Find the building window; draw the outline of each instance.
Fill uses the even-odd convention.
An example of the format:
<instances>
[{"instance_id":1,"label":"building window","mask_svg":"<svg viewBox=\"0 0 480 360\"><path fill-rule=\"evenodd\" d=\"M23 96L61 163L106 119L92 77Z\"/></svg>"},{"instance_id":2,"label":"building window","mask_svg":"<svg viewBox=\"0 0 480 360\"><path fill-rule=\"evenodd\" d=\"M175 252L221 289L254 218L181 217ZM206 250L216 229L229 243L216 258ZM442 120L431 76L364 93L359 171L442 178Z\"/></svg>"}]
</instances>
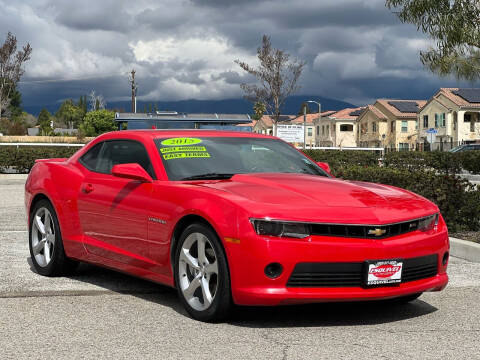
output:
<instances>
[{"instance_id":1,"label":"building window","mask_svg":"<svg viewBox=\"0 0 480 360\"><path fill-rule=\"evenodd\" d=\"M419 121L418 117L415 121L415 130L418 130L419 126Z\"/></svg>"},{"instance_id":2,"label":"building window","mask_svg":"<svg viewBox=\"0 0 480 360\"><path fill-rule=\"evenodd\" d=\"M377 132L377 124L376 122L372 122L372 132L375 133Z\"/></svg>"},{"instance_id":3,"label":"building window","mask_svg":"<svg viewBox=\"0 0 480 360\"><path fill-rule=\"evenodd\" d=\"M405 133L406 132L408 132L408 121L404 120L402 120L402 127L401 131Z\"/></svg>"},{"instance_id":4,"label":"building window","mask_svg":"<svg viewBox=\"0 0 480 360\"><path fill-rule=\"evenodd\" d=\"M307 129L307 134L310 138L312 135L312 129L313 128L309 127Z\"/></svg>"},{"instance_id":5,"label":"building window","mask_svg":"<svg viewBox=\"0 0 480 360\"><path fill-rule=\"evenodd\" d=\"M464 114L464 122L471 122L471 114Z\"/></svg>"},{"instance_id":6,"label":"building window","mask_svg":"<svg viewBox=\"0 0 480 360\"><path fill-rule=\"evenodd\" d=\"M319 131L320 127L318 125L316 128L316 135L318 136L319 135Z\"/></svg>"},{"instance_id":7,"label":"building window","mask_svg":"<svg viewBox=\"0 0 480 360\"><path fill-rule=\"evenodd\" d=\"M435 128L438 128L439 116L436 112L435 115Z\"/></svg>"},{"instance_id":8,"label":"building window","mask_svg":"<svg viewBox=\"0 0 480 360\"><path fill-rule=\"evenodd\" d=\"M343 124L344 125L340 125L340 131L342 132L353 131L353 125Z\"/></svg>"},{"instance_id":9,"label":"building window","mask_svg":"<svg viewBox=\"0 0 480 360\"><path fill-rule=\"evenodd\" d=\"M441 116L441 127L446 127L446 117L445 113L442 113Z\"/></svg>"},{"instance_id":10,"label":"building window","mask_svg":"<svg viewBox=\"0 0 480 360\"><path fill-rule=\"evenodd\" d=\"M395 121L391 121L391 132L394 133L395 131Z\"/></svg>"},{"instance_id":11,"label":"building window","mask_svg":"<svg viewBox=\"0 0 480 360\"><path fill-rule=\"evenodd\" d=\"M272 135L273 134L273 130L271 129L268 130L269 135Z\"/></svg>"},{"instance_id":12,"label":"building window","mask_svg":"<svg viewBox=\"0 0 480 360\"><path fill-rule=\"evenodd\" d=\"M407 143L399 143L399 150L401 151L405 151L409 150L409 144Z\"/></svg>"},{"instance_id":13,"label":"building window","mask_svg":"<svg viewBox=\"0 0 480 360\"><path fill-rule=\"evenodd\" d=\"M322 135L325 135L325 127L326 126L322 125Z\"/></svg>"},{"instance_id":14,"label":"building window","mask_svg":"<svg viewBox=\"0 0 480 360\"><path fill-rule=\"evenodd\" d=\"M429 120L428 115L424 115L423 118L423 128L428 128L429 126Z\"/></svg>"},{"instance_id":15,"label":"building window","mask_svg":"<svg viewBox=\"0 0 480 360\"><path fill-rule=\"evenodd\" d=\"M326 128L326 132L327 136L329 136L329 132L330 134L329 129L329 125L327 125Z\"/></svg>"}]
</instances>

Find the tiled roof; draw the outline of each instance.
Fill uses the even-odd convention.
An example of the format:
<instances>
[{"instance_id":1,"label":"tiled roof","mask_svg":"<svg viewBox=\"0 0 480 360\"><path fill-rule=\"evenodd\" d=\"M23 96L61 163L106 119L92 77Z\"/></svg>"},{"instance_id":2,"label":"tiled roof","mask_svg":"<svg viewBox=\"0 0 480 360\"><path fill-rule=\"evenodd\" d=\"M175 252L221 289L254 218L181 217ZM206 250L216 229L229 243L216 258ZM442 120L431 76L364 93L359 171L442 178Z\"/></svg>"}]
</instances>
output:
<instances>
[{"instance_id":1,"label":"tiled roof","mask_svg":"<svg viewBox=\"0 0 480 360\"><path fill-rule=\"evenodd\" d=\"M356 108L346 108L339 111L335 112L329 116L330 118L340 120L356 120L358 117L358 115L352 115L350 114L358 110L362 110L366 107L358 107Z\"/></svg>"},{"instance_id":2,"label":"tiled roof","mask_svg":"<svg viewBox=\"0 0 480 360\"><path fill-rule=\"evenodd\" d=\"M309 124L313 124L313 122L319 118L318 112L316 113L310 114L306 114L306 123ZM303 124L304 119L304 115L299 115L294 119L292 120L292 124ZM330 115L336 112L334 111L326 111L321 113L321 117L329 116Z\"/></svg>"},{"instance_id":3,"label":"tiled roof","mask_svg":"<svg viewBox=\"0 0 480 360\"><path fill-rule=\"evenodd\" d=\"M261 119L260 120L268 127L273 126L273 122L272 117L271 115L263 115ZM295 118L295 115L280 115L279 123L280 122L287 122Z\"/></svg>"},{"instance_id":4,"label":"tiled roof","mask_svg":"<svg viewBox=\"0 0 480 360\"><path fill-rule=\"evenodd\" d=\"M236 125L237 126L249 126L254 127L256 125L257 121L258 120L253 120L249 123L245 123Z\"/></svg>"},{"instance_id":5,"label":"tiled roof","mask_svg":"<svg viewBox=\"0 0 480 360\"><path fill-rule=\"evenodd\" d=\"M386 115L384 114L377 108L373 105L367 105L368 109L374 113L378 118L384 120L382 119L387 119Z\"/></svg>"},{"instance_id":6,"label":"tiled roof","mask_svg":"<svg viewBox=\"0 0 480 360\"><path fill-rule=\"evenodd\" d=\"M426 104L426 100L408 100L386 99L378 99L377 102L381 104L383 106L396 117L407 118L415 117L416 119L417 114L416 112L408 113L401 112L396 108L388 103L391 102L416 102L418 106L419 110L420 109Z\"/></svg>"},{"instance_id":7,"label":"tiled roof","mask_svg":"<svg viewBox=\"0 0 480 360\"><path fill-rule=\"evenodd\" d=\"M476 107L480 107L480 103L472 103L457 95L452 92L453 91L457 91L460 89L458 88L441 88L438 94L436 95L442 94L445 96L457 105L460 106Z\"/></svg>"}]
</instances>

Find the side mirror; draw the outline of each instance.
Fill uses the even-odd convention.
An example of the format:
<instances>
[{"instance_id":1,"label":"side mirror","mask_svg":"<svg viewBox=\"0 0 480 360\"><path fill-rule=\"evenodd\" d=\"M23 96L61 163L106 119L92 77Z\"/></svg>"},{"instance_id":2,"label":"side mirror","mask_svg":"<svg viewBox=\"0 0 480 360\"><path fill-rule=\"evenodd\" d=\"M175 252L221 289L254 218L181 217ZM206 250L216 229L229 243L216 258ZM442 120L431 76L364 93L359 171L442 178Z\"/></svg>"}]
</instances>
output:
<instances>
[{"instance_id":1,"label":"side mirror","mask_svg":"<svg viewBox=\"0 0 480 360\"><path fill-rule=\"evenodd\" d=\"M149 183L153 181L151 177L139 164L135 163L129 163L125 164L120 164L113 166L112 171L112 175L117 177L140 181Z\"/></svg>"},{"instance_id":2,"label":"side mirror","mask_svg":"<svg viewBox=\"0 0 480 360\"><path fill-rule=\"evenodd\" d=\"M324 162L317 162L317 165L320 167L328 173L330 174L331 173L330 166L329 167L328 163Z\"/></svg>"}]
</instances>

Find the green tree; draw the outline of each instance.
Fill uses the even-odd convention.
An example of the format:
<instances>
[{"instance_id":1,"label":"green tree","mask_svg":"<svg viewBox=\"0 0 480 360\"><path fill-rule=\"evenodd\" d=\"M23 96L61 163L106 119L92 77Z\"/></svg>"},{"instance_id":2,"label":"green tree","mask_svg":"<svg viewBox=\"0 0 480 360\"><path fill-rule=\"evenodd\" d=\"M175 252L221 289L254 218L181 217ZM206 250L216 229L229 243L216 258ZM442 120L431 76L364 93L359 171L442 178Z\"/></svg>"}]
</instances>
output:
<instances>
[{"instance_id":1,"label":"green tree","mask_svg":"<svg viewBox=\"0 0 480 360\"><path fill-rule=\"evenodd\" d=\"M40 127L40 134L43 135L50 135L54 132L51 126L51 115L47 109L43 108L40 113L38 117L38 124Z\"/></svg>"},{"instance_id":2,"label":"green tree","mask_svg":"<svg viewBox=\"0 0 480 360\"><path fill-rule=\"evenodd\" d=\"M83 103L81 107L75 104L73 100L67 99L61 104L59 108L55 114L55 117L60 121L69 127L78 128L83 119L85 115L83 108Z\"/></svg>"},{"instance_id":3,"label":"green tree","mask_svg":"<svg viewBox=\"0 0 480 360\"><path fill-rule=\"evenodd\" d=\"M115 115L113 111L105 110L95 110L87 113L82 123L79 128L84 135L93 137L101 134L106 132L113 131L117 130L117 126L114 120Z\"/></svg>"},{"instance_id":4,"label":"green tree","mask_svg":"<svg viewBox=\"0 0 480 360\"><path fill-rule=\"evenodd\" d=\"M386 6L394 11L402 22L414 24L420 30L426 34L435 42L435 46L430 47L427 51L421 51L420 56L421 62L433 72L443 76L454 74L458 79L475 80L480 79L480 8L478 0L386 0Z\"/></svg>"},{"instance_id":5,"label":"green tree","mask_svg":"<svg viewBox=\"0 0 480 360\"><path fill-rule=\"evenodd\" d=\"M253 119L258 120L263 116L266 111L266 107L265 104L260 101L256 101L255 103L253 107L254 113Z\"/></svg>"},{"instance_id":6,"label":"green tree","mask_svg":"<svg viewBox=\"0 0 480 360\"><path fill-rule=\"evenodd\" d=\"M21 103L22 105L22 99L21 94L16 88L11 92L9 104L7 108L7 112L11 118L16 118L21 116L23 111L22 110Z\"/></svg>"}]
</instances>

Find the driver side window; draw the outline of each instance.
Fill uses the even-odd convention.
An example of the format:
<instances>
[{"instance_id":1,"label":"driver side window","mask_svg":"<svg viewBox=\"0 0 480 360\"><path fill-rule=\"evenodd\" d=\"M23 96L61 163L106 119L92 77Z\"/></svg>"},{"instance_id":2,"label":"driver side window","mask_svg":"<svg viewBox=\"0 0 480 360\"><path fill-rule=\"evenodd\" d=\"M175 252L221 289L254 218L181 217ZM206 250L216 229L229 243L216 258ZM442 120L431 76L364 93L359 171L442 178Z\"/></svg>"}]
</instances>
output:
<instances>
[{"instance_id":1,"label":"driver side window","mask_svg":"<svg viewBox=\"0 0 480 360\"><path fill-rule=\"evenodd\" d=\"M126 140L113 140L109 141L105 141L96 145L81 157L81 163L90 170L106 174L111 174L111 171L114 165L130 163L136 163L143 167L148 174L154 179L156 178L152 165L145 148L142 144L136 141Z\"/></svg>"}]
</instances>

